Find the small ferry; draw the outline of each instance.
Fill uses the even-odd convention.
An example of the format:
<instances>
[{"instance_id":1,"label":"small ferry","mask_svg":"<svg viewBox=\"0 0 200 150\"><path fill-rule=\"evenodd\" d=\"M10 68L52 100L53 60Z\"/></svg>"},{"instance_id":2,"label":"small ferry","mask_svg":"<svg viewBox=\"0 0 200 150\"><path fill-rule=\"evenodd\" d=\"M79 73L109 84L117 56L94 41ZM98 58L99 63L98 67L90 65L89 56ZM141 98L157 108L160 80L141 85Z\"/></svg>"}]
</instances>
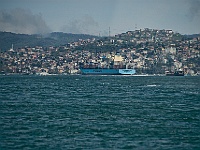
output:
<instances>
[{"instance_id":1,"label":"small ferry","mask_svg":"<svg viewBox=\"0 0 200 150\"><path fill-rule=\"evenodd\" d=\"M184 76L184 71L180 70L173 72L166 71L166 73L165 71L166 76Z\"/></svg>"}]
</instances>

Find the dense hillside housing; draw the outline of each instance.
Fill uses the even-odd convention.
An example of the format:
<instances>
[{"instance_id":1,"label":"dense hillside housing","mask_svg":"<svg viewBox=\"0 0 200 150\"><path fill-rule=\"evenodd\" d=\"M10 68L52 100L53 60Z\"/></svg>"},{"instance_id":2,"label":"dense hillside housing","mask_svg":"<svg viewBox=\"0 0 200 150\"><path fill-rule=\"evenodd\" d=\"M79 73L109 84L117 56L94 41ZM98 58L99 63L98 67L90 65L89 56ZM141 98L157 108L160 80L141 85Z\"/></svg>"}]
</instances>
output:
<instances>
[{"instance_id":1,"label":"dense hillside housing","mask_svg":"<svg viewBox=\"0 0 200 150\"><path fill-rule=\"evenodd\" d=\"M55 74L70 74L79 73L79 68L80 64L97 64L103 66L105 66L112 62L119 65L128 64L126 67L135 68L138 74L163 74L167 71L174 71L181 68L186 74L195 75L200 73L200 37L191 38L175 33L171 30L158 30L145 28L145 29L131 31L110 37L101 37L84 40L80 39L77 41L68 43L61 46L55 46L51 45L46 47L37 46L33 47L25 47L10 49L5 52L1 50L0 57L0 73L23 73L34 74L38 73Z\"/></svg>"}]
</instances>

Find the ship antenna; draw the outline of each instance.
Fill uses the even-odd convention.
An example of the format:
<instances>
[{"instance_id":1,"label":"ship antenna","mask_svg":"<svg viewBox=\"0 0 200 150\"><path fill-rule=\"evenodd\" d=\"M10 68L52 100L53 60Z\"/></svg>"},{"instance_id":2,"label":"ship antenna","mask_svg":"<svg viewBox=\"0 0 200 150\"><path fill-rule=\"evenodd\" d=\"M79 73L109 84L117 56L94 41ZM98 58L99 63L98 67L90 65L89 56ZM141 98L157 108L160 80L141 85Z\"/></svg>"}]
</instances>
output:
<instances>
[{"instance_id":1,"label":"ship antenna","mask_svg":"<svg viewBox=\"0 0 200 150\"><path fill-rule=\"evenodd\" d=\"M110 36L110 26L109 28L109 38Z\"/></svg>"}]
</instances>

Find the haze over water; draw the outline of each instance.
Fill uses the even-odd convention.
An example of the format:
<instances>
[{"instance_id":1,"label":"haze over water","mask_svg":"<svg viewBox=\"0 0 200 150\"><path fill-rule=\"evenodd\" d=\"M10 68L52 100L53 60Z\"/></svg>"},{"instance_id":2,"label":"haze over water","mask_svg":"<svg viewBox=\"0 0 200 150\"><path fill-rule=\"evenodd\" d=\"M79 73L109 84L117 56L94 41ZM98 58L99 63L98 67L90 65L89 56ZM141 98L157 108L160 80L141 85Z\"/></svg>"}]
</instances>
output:
<instances>
[{"instance_id":1,"label":"haze over water","mask_svg":"<svg viewBox=\"0 0 200 150\"><path fill-rule=\"evenodd\" d=\"M200 147L200 89L200 77L161 77L113 76L83 76L0 76L0 149L199 149Z\"/></svg>"}]
</instances>

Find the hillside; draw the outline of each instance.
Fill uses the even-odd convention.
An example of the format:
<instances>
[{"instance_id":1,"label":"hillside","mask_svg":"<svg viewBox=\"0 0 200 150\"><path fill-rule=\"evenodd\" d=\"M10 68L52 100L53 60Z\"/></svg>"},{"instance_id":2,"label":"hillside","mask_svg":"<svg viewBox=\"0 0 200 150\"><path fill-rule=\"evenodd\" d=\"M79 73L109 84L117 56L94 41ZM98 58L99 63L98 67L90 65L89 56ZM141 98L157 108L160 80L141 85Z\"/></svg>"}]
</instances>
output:
<instances>
[{"instance_id":1,"label":"hillside","mask_svg":"<svg viewBox=\"0 0 200 150\"><path fill-rule=\"evenodd\" d=\"M3 51L10 49L12 44L14 45L14 48L21 48L26 46L31 47L40 46L44 47L51 46L57 46L64 45L71 42L77 41L80 39L96 38L94 37L96 36L81 34L74 34L58 32L54 32L47 35L33 35L21 34L17 34L9 32L0 32L0 50Z\"/></svg>"},{"instance_id":2,"label":"hillside","mask_svg":"<svg viewBox=\"0 0 200 150\"><path fill-rule=\"evenodd\" d=\"M181 68L187 75L196 75L200 74L200 37L187 37L178 33L175 33L171 30L159 30L146 28L146 29L135 30L109 37L96 38L96 40L83 40L88 38L90 39L94 36L59 33L52 33L46 36L36 35L21 35L10 33L2 33L1 42L4 43L8 42L8 50L14 43L14 50L10 51L0 52L0 72L5 73L19 73L28 72L33 74L45 71L51 74L68 73L74 73L79 71L79 65L84 63L87 67L88 64L97 64L101 66L108 66L112 63L116 56L123 59L114 62L118 65L127 63L131 66L135 68L138 74L163 74L167 71L174 71ZM23 45L16 47L20 42L25 45ZM27 48L22 48L27 45L32 47ZM35 45L40 46L44 46L39 48ZM52 47L44 47L46 46L54 46ZM74 42L68 42L70 41L76 41ZM33 43L33 46L29 45Z\"/></svg>"}]
</instances>

